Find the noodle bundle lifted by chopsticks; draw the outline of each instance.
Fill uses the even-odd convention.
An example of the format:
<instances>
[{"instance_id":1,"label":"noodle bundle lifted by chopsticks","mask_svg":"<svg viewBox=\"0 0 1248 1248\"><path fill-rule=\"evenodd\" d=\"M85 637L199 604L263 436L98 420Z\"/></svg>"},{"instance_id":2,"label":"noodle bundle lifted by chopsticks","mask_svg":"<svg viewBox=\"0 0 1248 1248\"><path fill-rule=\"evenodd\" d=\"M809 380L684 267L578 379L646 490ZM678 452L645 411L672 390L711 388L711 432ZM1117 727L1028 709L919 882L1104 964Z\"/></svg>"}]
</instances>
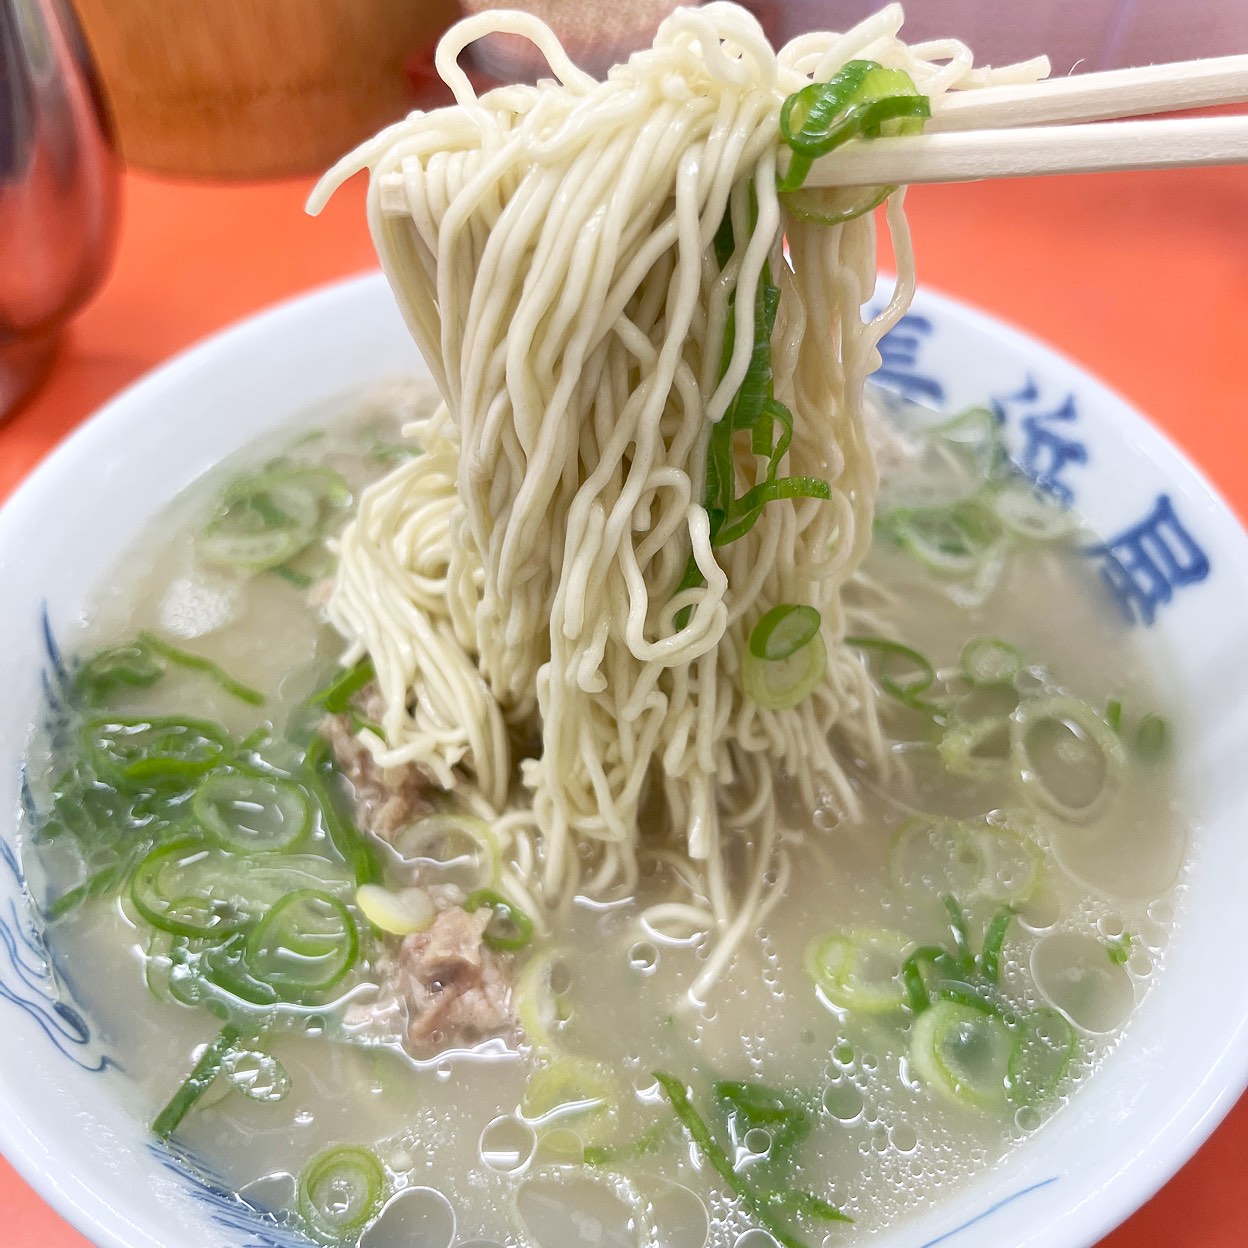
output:
<instances>
[{"instance_id":1,"label":"noodle bundle lifted by chopsticks","mask_svg":"<svg viewBox=\"0 0 1248 1248\"><path fill-rule=\"evenodd\" d=\"M415 763L504 831L512 890L555 907L579 892L602 898L632 889L646 852L673 863L686 897L654 911L655 924L717 931L722 940L701 978L709 982L766 902L764 880L778 859L777 778L790 777L807 808L823 799L855 812L849 766L883 764L885 749L863 664L846 645L841 593L869 544L876 474L864 422L864 382L878 362L876 343L906 310L914 279L899 191L887 198L899 274L892 302L870 323L861 314L876 284L874 206L891 188L868 197L778 189L794 155L781 136L781 112L791 95L837 76L908 101L995 81L954 41L908 47L897 38L902 12L893 5L844 35L805 35L775 54L752 16L733 4L715 3L671 15L650 47L598 83L574 67L547 27L528 15L491 11L461 23L444 38L436 60L457 104L406 118L345 159L315 192L315 209L346 176L371 169L370 222L382 264L445 402L431 418L408 429L423 451L366 492L341 544L330 617L359 654L371 655L384 705L384 740L363 734L382 766ZM526 36L542 50L557 81L475 93L456 59L469 42L493 30ZM793 653L758 657L760 620L782 621L795 606L818 627ZM817 108L800 97L784 116L789 131L812 125ZM383 204L383 179L401 174L403 204ZM725 865L734 837L748 846L747 867ZM776 685L750 680L751 663L774 667ZM1005 73L1036 77L1036 64Z\"/></svg>"}]
</instances>

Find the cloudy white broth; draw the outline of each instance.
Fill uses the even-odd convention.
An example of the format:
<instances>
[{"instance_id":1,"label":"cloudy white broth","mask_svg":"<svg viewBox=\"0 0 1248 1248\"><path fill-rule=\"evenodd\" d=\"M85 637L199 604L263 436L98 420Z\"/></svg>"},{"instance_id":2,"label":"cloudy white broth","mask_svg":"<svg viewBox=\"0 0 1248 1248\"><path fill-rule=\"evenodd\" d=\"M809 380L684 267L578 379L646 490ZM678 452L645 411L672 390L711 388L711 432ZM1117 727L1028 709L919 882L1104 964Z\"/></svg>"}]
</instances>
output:
<instances>
[{"instance_id":1,"label":"cloudy white broth","mask_svg":"<svg viewBox=\"0 0 1248 1248\"><path fill-rule=\"evenodd\" d=\"M517 842L474 806L408 776L384 776L403 800L388 809L351 747L374 726L367 669L339 667L343 640L324 621L327 548L363 485L422 450L399 426L429 400L420 386L395 385L246 451L177 501L106 581L70 649L73 692L31 755L36 817L26 829L26 863L43 887L50 945L118 1063L108 1078L180 1156L221 1178L266 1217L324 1243L390 1248L460 1244L730 1246L854 1244L945 1199L1062 1108L1118 1042L1162 962L1185 837L1173 804L1173 732L1142 657L1078 546L1088 538L1071 515L1034 494L1005 457L990 412L944 417L875 399L877 453L884 475L871 554L847 591L847 633L877 692L886 766L846 759L858 814L778 778L776 842L761 871L758 828L734 823L722 887L759 901L710 983L703 975L725 937L682 922L681 862L643 829L637 885L557 909L526 906L513 886ZM449 918L472 929L465 948L430 950L458 939Z\"/></svg>"}]
</instances>

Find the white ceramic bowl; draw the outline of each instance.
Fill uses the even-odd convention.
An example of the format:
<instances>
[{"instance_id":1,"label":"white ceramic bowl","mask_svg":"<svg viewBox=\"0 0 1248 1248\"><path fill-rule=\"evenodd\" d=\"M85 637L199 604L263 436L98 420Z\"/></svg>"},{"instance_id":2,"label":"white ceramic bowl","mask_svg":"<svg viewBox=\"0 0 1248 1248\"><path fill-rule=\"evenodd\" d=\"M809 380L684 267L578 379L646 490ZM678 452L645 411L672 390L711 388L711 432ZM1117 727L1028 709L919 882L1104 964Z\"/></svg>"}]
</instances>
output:
<instances>
[{"instance_id":1,"label":"white ceramic bowl","mask_svg":"<svg viewBox=\"0 0 1248 1248\"><path fill-rule=\"evenodd\" d=\"M1166 674L1180 747L1182 796L1195 828L1176 932L1164 968L1116 1052L1066 1108L1015 1152L926 1217L871 1240L879 1248L1086 1248L1139 1205L1186 1160L1239 1095L1248 1079L1248 980L1242 969L1243 880L1248 879L1248 766L1248 666L1242 662L1242 639L1248 632L1248 540L1229 510L1185 459L1122 400L1055 353L980 313L925 293L886 344L883 381L945 408L997 401L1012 448L1022 467L1053 491L1068 491L1105 544L1090 552ZM107 1248L282 1248L298 1238L265 1226L221 1188L183 1172L118 1098L120 1082L100 1068L117 1057L73 1005L71 981L53 977L22 883L14 836L27 738L58 678L54 638L76 620L93 588L145 525L171 498L239 445L306 408L385 376L416 370L420 364L380 275L334 286L261 315L178 357L112 402L47 460L0 513L0 647L8 674L0 714L0 1148L39 1192L87 1236Z\"/></svg>"}]
</instances>

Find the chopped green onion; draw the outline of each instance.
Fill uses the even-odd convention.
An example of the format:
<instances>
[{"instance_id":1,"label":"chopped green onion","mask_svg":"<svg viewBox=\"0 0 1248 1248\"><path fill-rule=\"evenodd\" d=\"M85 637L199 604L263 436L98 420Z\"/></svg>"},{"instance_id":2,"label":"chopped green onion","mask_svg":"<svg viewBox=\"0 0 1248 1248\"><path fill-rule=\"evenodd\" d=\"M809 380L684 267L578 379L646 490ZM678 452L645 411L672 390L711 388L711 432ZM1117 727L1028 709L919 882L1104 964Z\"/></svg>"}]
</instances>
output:
<instances>
[{"instance_id":1,"label":"chopped green onion","mask_svg":"<svg viewBox=\"0 0 1248 1248\"><path fill-rule=\"evenodd\" d=\"M248 969L255 978L273 987L282 999L301 1002L328 990L341 981L354 966L360 949L356 925L345 905L327 892L305 888L283 898L264 917L248 938L246 953Z\"/></svg>"},{"instance_id":2,"label":"chopped green onion","mask_svg":"<svg viewBox=\"0 0 1248 1248\"><path fill-rule=\"evenodd\" d=\"M1005 1107L1006 1082L1013 1045L1006 1024L994 1014L961 1001L941 1000L918 1016L912 1026L909 1049L914 1069L940 1095L956 1104L987 1110Z\"/></svg>"},{"instance_id":3,"label":"chopped green onion","mask_svg":"<svg viewBox=\"0 0 1248 1248\"><path fill-rule=\"evenodd\" d=\"M404 888L396 892L377 884L363 884L357 888L355 900L364 917L378 930L391 935L404 936L426 929L431 926L435 918L434 904L428 893L419 887Z\"/></svg>"},{"instance_id":4,"label":"chopped green onion","mask_svg":"<svg viewBox=\"0 0 1248 1248\"><path fill-rule=\"evenodd\" d=\"M995 986L999 983L1001 959L1005 940L1014 917L1014 910L1006 908L995 915L986 931L982 945L979 960L980 974L990 984Z\"/></svg>"},{"instance_id":5,"label":"chopped green onion","mask_svg":"<svg viewBox=\"0 0 1248 1248\"><path fill-rule=\"evenodd\" d=\"M766 1198L770 1204L819 1221L852 1223L852 1219L837 1207L810 1193L793 1189L767 1193Z\"/></svg>"},{"instance_id":6,"label":"chopped green onion","mask_svg":"<svg viewBox=\"0 0 1248 1248\"><path fill-rule=\"evenodd\" d=\"M1103 717L1110 728L1116 733L1121 733L1123 713L1123 705L1120 699L1109 699Z\"/></svg>"},{"instance_id":7,"label":"chopped green onion","mask_svg":"<svg viewBox=\"0 0 1248 1248\"><path fill-rule=\"evenodd\" d=\"M305 837L311 829L313 815L312 804L304 789L292 781L266 774L237 770L223 770L210 773L197 788L192 803L192 812L205 832L224 850L240 853L291 848Z\"/></svg>"},{"instance_id":8,"label":"chopped green onion","mask_svg":"<svg viewBox=\"0 0 1248 1248\"><path fill-rule=\"evenodd\" d=\"M273 1103L283 1100L291 1090L291 1078L284 1064L271 1054L255 1049L236 1049L229 1057L225 1066L225 1073L231 1085L247 1099L264 1103Z\"/></svg>"},{"instance_id":9,"label":"chopped green onion","mask_svg":"<svg viewBox=\"0 0 1248 1248\"><path fill-rule=\"evenodd\" d=\"M774 661L759 658L749 651L742 658L743 685L745 693L759 705L770 710L789 709L798 705L815 690L826 671L827 655L822 636L816 632L813 638L787 658Z\"/></svg>"},{"instance_id":10,"label":"chopped green onion","mask_svg":"<svg viewBox=\"0 0 1248 1248\"><path fill-rule=\"evenodd\" d=\"M350 491L341 477L330 469L312 467L275 468L235 481L225 490L217 512L201 534L200 549L211 562L258 572L283 565L314 541L320 529L322 504L338 507L350 501Z\"/></svg>"},{"instance_id":11,"label":"chopped green onion","mask_svg":"<svg viewBox=\"0 0 1248 1248\"><path fill-rule=\"evenodd\" d=\"M1010 747L1009 719L1004 716L992 716L966 723L955 723L944 731L938 744L938 753L947 771L956 776L965 777L978 777L989 776L1002 770L1009 763Z\"/></svg>"},{"instance_id":12,"label":"chopped green onion","mask_svg":"<svg viewBox=\"0 0 1248 1248\"><path fill-rule=\"evenodd\" d=\"M157 1116L152 1125L153 1134L160 1140L167 1140L179 1126L189 1111L213 1083L240 1041L240 1033L234 1026L226 1025L216 1038L205 1050L186 1079L173 1097Z\"/></svg>"},{"instance_id":13,"label":"chopped green onion","mask_svg":"<svg viewBox=\"0 0 1248 1248\"><path fill-rule=\"evenodd\" d=\"M950 931L953 938L955 954L958 962L969 970L974 967L974 958L970 943L969 930L965 914L955 897L946 896L942 899L950 921Z\"/></svg>"},{"instance_id":14,"label":"chopped green onion","mask_svg":"<svg viewBox=\"0 0 1248 1248\"><path fill-rule=\"evenodd\" d=\"M875 525L877 532L903 549L924 566L944 576L968 576L979 571L999 548L1003 534L1002 525L993 512L976 500L962 500L947 506L900 508L879 514Z\"/></svg>"},{"instance_id":15,"label":"chopped green onion","mask_svg":"<svg viewBox=\"0 0 1248 1248\"><path fill-rule=\"evenodd\" d=\"M164 674L164 668L154 661L149 648L140 641L136 640L99 651L77 669L74 676L74 692L77 700L88 706L101 706L123 688L146 688L157 682Z\"/></svg>"},{"instance_id":16,"label":"chopped green onion","mask_svg":"<svg viewBox=\"0 0 1248 1248\"><path fill-rule=\"evenodd\" d=\"M521 1117L541 1133L546 1149L562 1154L582 1157L586 1146L601 1147L617 1127L619 1094L616 1082L608 1067L581 1057L562 1056L548 1063L530 1077L519 1106Z\"/></svg>"},{"instance_id":17,"label":"chopped green onion","mask_svg":"<svg viewBox=\"0 0 1248 1248\"><path fill-rule=\"evenodd\" d=\"M158 845L138 864L131 881L130 897L142 917L154 927L183 937L217 939L243 929L289 895L304 890L338 893L349 892L349 881L323 856L282 851L241 856L226 853L196 837L184 835Z\"/></svg>"},{"instance_id":18,"label":"chopped green onion","mask_svg":"<svg viewBox=\"0 0 1248 1248\"><path fill-rule=\"evenodd\" d=\"M765 1153L753 1159L752 1166L765 1164L769 1173L788 1170L792 1163L792 1152L809 1136L814 1121L809 1108L800 1098L786 1090L753 1081L720 1080L714 1083L712 1093L716 1104L726 1122L734 1145L758 1153L749 1137L751 1132L764 1131L768 1141Z\"/></svg>"},{"instance_id":19,"label":"chopped green onion","mask_svg":"<svg viewBox=\"0 0 1248 1248\"><path fill-rule=\"evenodd\" d=\"M758 658L773 661L786 660L818 634L821 622L820 613L813 607L804 605L780 604L767 611L752 629L748 639L749 652Z\"/></svg>"},{"instance_id":20,"label":"chopped green onion","mask_svg":"<svg viewBox=\"0 0 1248 1248\"><path fill-rule=\"evenodd\" d=\"M686 1085L673 1076L656 1071L654 1077L670 1103L679 1121L702 1158L714 1169L726 1186L765 1230L784 1248L806 1248L775 1215L776 1200L759 1193L738 1175L724 1149L719 1145L706 1122L692 1105Z\"/></svg>"},{"instance_id":21,"label":"chopped green onion","mask_svg":"<svg viewBox=\"0 0 1248 1248\"><path fill-rule=\"evenodd\" d=\"M328 685L312 694L309 699L310 703L322 706L328 713L337 714L346 712L355 696L375 679L375 669L370 657L366 656L349 668L343 669Z\"/></svg>"},{"instance_id":22,"label":"chopped green onion","mask_svg":"<svg viewBox=\"0 0 1248 1248\"><path fill-rule=\"evenodd\" d=\"M582 1161L587 1165L597 1167L616 1166L640 1159L659 1150L667 1140L671 1131L670 1121L657 1123L628 1145L607 1146L590 1145L583 1149Z\"/></svg>"},{"instance_id":23,"label":"chopped green onion","mask_svg":"<svg viewBox=\"0 0 1248 1248\"><path fill-rule=\"evenodd\" d=\"M921 946L907 955L900 968L900 977L910 1009L916 1017L927 1011L934 1000L953 1000L1006 1018L1008 1013L1000 1004L997 990L1003 945L1015 912L1009 908L999 911L985 932L979 957L974 956L965 914L955 898L946 895L942 900L949 917L952 949L936 945ZM930 982L924 968L931 971Z\"/></svg>"},{"instance_id":24,"label":"chopped green onion","mask_svg":"<svg viewBox=\"0 0 1248 1248\"><path fill-rule=\"evenodd\" d=\"M1025 477L1016 471L995 487L989 495L994 514L1010 532L1021 538L1037 541L1053 541L1072 533L1076 522L1072 512L1062 507L1049 495L1040 491Z\"/></svg>"},{"instance_id":25,"label":"chopped green onion","mask_svg":"<svg viewBox=\"0 0 1248 1248\"><path fill-rule=\"evenodd\" d=\"M865 215L880 206L899 188L895 184L875 187L803 188L786 193L782 201L785 210L793 217L806 223L828 226L838 225Z\"/></svg>"},{"instance_id":26,"label":"chopped green onion","mask_svg":"<svg viewBox=\"0 0 1248 1248\"><path fill-rule=\"evenodd\" d=\"M1049 1098L1057 1089L1069 1068L1076 1049L1076 1036L1073 1028L1066 1018L1051 1008L1042 1007L1021 1019L1008 1065L1009 1099L1016 1104L1033 1105Z\"/></svg>"},{"instance_id":27,"label":"chopped green onion","mask_svg":"<svg viewBox=\"0 0 1248 1248\"><path fill-rule=\"evenodd\" d=\"M805 960L806 970L827 999L836 1005L848 1010L865 1014L889 1013L903 1007L905 996L900 971L911 944L902 934L882 929L860 929L850 932L833 934L818 939L809 946Z\"/></svg>"},{"instance_id":28,"label":"chopped green onion","mask_svg":"<svg viewBox=\"0 0 1248 1248\"><path fill-rule=\"evenodd\" d=\"M831 149L826 146L835 121L845 108L857 95L868 75L879 67L878 63L865 60L851 60L824 83L812 83L786 98L781 110L779 123L782 139L796 152L815 157L826 154Z\"/></svg>"},{"instance_id":29,"label":"chopped green onion","mask_svg":"<svg viewBox=\"0 0 1248 1248\"><path fill-rule=\"evenodd\" d=\"M910 708L934 716L944 715L944 709L922 697L930 690L936 679L935 669L930 661L913 648L882 638L856 636L844 638L846 644L880 656L878 679L881 687L886 693Z\"/></svg>"},{"instance_id":30,"label":"chopped green onion","mask_svg":"<svg viewBox=\"0 0 1248 1248\"><path fill-rule=\"evenodd\" d=\"M398 464L421 454L421 449L415 446L379 440L373 443L367 453L369 458L379 463L391 465Z\"/></svg>"},{"instance_id":31,"label":"chopped green onion","mask_svg":"<svg viewBox=\"0 0 1248 1248\"><path fill-rule=\"evenodd\" d=\"M849 62L825 83L813 83L788 97L781 108L780 121L781 137L794 152L787 171L777 184L781 193L800 189L814 160L855 137L872 138L884 134L918 133L930 113L929 100L918 93L912 80L903 71L884 68L871 61L857 60Z\"/></svg>"},{"instance_id":32,"label":"chopped green onion","mask_svg":"<svg viewBox=\"0 0 1248 1248\"><path fill-rule=\"evenodd\" d=\"M1020 903L1032 895L1042 876L1042 858L1032 838L1016 829L1022 821L956 820L944 817L927 816L911 819L896 832L890 852L890 868L896 885L914 897L949 894L968 904L982 899L998 903Z\"/></svg>"},{"instance_id":33,"label":"chopped green onion","mask_svg":"<svg viewBox=\"0 0 1248 1248\"><path fill-rule=\"evenodd\" d=\"M75 696L89 707L102 705L123 688L148 688L162 678L166 669L158 659L206 675L232 696L253 706L263 706L265 699L262 693L236 680L215 662L174 646L148 630L142 630L134 641L100 651L78 669L74 678Z\"/></svg>"},{"instance_id":34,"label":"chopped green onion","mask_svg":"<svg viewBox=\"0 0 1248 1248\"><path fill-rule=\"evenodd\" d=\"M89 720L81 728L81 738L84 751L100 775L114 782L156 785L169 781L185 783L205 774L224 760L231 747L229 735L218 725L207 720L171 717L106 717Z\"/></svg>"},{"instance_id":35,"label":"chopped green onion","mask_svg":"<svg viewBox=\"0 0 1248 1248\"><path fill-rule=\"evenodd\" d=\"M567 1013L563 1000L554 983L554 972L560 956L558 951L552 948L537 953L526 963L516 983L514 994L517 1018L525 1037L532 1048L540 1052L552 1052L558 1049L554 1034L567 1020Z\"/></svg>"},{"instance_id":36,"label":"chopped green onion","mask_svg":"<svg viewBox=\"0 0 1248 1248\"><path fill-rule=\"evenodd\" d=\"M753 310L754 342L746 373L725 414L711 429L707 450L704 502L710 524L710 544L719 547L740 539L754 527L767 503L792 498L831 499L830 483L813 477L779 477L779 471L793 436L793 417L789 409L775 398L771 343L781 292L771 279L769 264L764 263ZM761 479L737 497L734 440L737 433L749 433L752 453L767 460ZM731 295L721 355L720 378L724 376L733 353L738 315L734 291ZM716 256L721 268L726 266L735 248L730 215L726 213L714 240ZM675 593L704 584L702 575L691 554ZM685 627L691 610L683 607L676 617L677 627ZM751 214L757 215L756 199L751 198Z\"/></svg>"},{"instance_id":37,"label":"chopped green onion","mask_svg":"<svg viewBox=\"0 0 1248 1248\"><path fill-rule=\"evenodd\" d=\"M438 813L423 817L400 831L392 841L393 848L405 862L418 864L427 880L429 873L434 873L445 882L455 883L467 892L479 889L496 889L502 872L502 860L497 838L485 821L474 816L446 813Z\"/></svg>"},{"instance_id":38,"label":"chopped green onion","mask_svg":"<svg viewBox=\"0 0 1248 1248\"><path fill-rule=\"evenodd\" d=\"M283 563L268 569L272 573L298 589L307 590L316 582L312 576L295 568L289 564Z\"/></svg>"},{"instance_id":39,"label":"chopped green onion","mask_svg":"<svg viewBox=\"0 0 1248 1248\"><path fill-rule=\"evenodd\" d=\"M737 540L752 529L767 503L786 499L803 498L826 500L831 499L831 487L826 480L810 477L785 477L765 481L750 488L745 494L733 500L712 538L712 546L722 546Z\"/></svg>"},{"instance_id":40,"label":"chopped green onion","mask_svg":"<svg viewBox=\"0 0 1248 1248\"><path fill-rule=\"evenodd\" d=\"M532 937L534 927L532 919L519 908L492 889L479 889L468 895L463 904L464 910L471 913L484 906L493 910L493 917L484 934L484 941L492 949L499 951L517 951L527 946Z\"/></svg>"},{"instance_id":41,"label":"chopped green onion","mask_svg":"<svg viewBox=\"0 0 1248 1248\"><path fill-rule=\"evenodd\" d=\"M997 638L980 637L972 639L963 646L960 657L961 669L968 682L974 686L993 686L1011 683L1024 666L1024 660L1021 650Z\"/></svg>"},{"instance_id":42,"label":"chopped green onion","mask_svg":"<svg viewBox=\"0 0 1248 1248\"><path fill-rule=\"evenodd\" d=\"M263 706L265 699L262 693L234 679L215 662L171 645L149 631L142 631L137 641L168 661L184 668L204 674L220 686L226 692L244 702L254 706Z\"/></svg>"},{"instance_id":43,"label":"chopped green onion","mask_svg":"<svg viewBox=\"0 0 1248 1248\"><path fill-rule=\"evenodd\" d=\"M223 936L237 930L247 922L248 914L218 884L224 882L220 861L199 837L187 836L157 846L139 863L131 881L130 895L135 907L146 921L156 928L185 937Z\"/></svg>"},{"instance_id":44,"label":"chopped green onion","mask_svg":"<svg viewBox=\"0 0 1248 1248\"><path fill-rule=\"evenodd\" d=\"M1120 935L1106 942L1106 948L1109 960L1113 965L1124 965L1129 960L1133 943L1133 935L1129 932L1124 932Z\"/></svg>"},{"instance_id":45,"label":"chopped green onion","mask_svg":"<svg viewBox=\"0 0 1248 1248\"><path fill-rule=\"evenodd\" d=\"M1147 763L1156 763L1168 754L1170 743L1170 729L1168 721L1163 717L1155 713L1148 713L1140 720L1135 732L1132 748L1137 758Z\"/></svg>"},{"instance_id":46,"label":"chopped green onion","mask_svg":"<svg viewBox=\"0 0 1248 1248\"><path fill-rule=\"evenodd\" d=\"M321 810L321 816L329 840L354 873L357 884L381 883L384 879L384 870L378 850L341 810L330 788L328 778L333 772L333 764L328 745L323 737L317 736L309 747L305 759L305 777L308 787Z\"/></svg>"},{"instance_id":47,"label":"chopped green onion","mask_svg":"<svg viewBox=\"0 0 1248 1248\"><path fill-rule=\"evenodd\" d=\"M1071 823L1087 823L1098 815L1114 791L1126 762L1122 742L1108 724L1087 704L1073 697L1055 696L1022 703L1011 719L1011 748L1016 781L1024 794L1043 810Z\"/></svg>"},{"instance_id":48,"label":"chopped green onion","mask_svg":"<svg viewBox=\"0 0 1248 1248\"><path fill-rule=\"evenodd\" d=\"M342 1245L356 1242L360 1234L379 1212L384 1201L386 1186L385 1172L375 1154L362 1147L347 1146L328 1149L310 1160L298 1177L298 1206L305 1228L312 1238L325 1245Z\"/></svg>"}]
</instances>

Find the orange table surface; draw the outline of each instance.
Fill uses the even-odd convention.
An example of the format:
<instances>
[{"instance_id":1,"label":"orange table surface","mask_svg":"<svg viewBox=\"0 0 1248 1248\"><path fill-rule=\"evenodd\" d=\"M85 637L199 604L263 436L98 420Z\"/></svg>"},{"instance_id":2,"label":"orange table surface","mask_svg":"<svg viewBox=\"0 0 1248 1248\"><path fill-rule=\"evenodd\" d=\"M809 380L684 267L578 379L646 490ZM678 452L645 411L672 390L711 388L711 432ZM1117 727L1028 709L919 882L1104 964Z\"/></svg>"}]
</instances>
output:
<instances>
[{"instance_id":1,"label":"orange table surface","mask_svg":"<svg viewBox=\"0 0 1248 1248\"><path fill-rule=\"evenodd\" d=\"M1229 169L1048 179L915 189L908 198L922 282L990 310L1063 350L1144 410L1192 457L1243 518L1248 511L1248 169ZM12 490L53 445L111 396L172 353L266 304L374 264L362 211L362 179L345 189L316 222L301 213L309 181L287 181L245 186L189 185L129 176L119 254L108 286L74 323L53 371L41 392L0 429L0 498ZM1191 1162L1145 1207L1103 1242L1102 1248L1246 1248L1248 1233L1248 1101L1245 1097ZM5 1209L4 1248L83 1248L85 1242L0 1161L0 1208Z\"/></svg>"}]
</instances>

